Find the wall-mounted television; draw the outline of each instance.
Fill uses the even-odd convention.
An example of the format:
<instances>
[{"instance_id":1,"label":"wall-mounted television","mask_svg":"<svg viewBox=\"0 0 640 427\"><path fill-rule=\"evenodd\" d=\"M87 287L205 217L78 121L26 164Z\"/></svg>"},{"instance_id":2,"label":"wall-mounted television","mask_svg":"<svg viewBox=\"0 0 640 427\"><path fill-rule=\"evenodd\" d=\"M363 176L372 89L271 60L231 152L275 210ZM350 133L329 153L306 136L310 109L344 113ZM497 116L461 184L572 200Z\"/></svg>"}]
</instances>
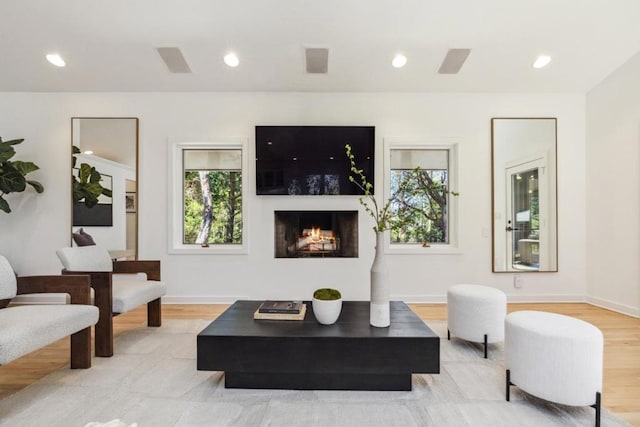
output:
<instances>
[{"instance_id":1,"label":"wall-mounted television","mask_svg":"<svg viewBox=\"0 0 640 427\"><path fill-rule=\"evenodd\" d=\"M363 170L368 182L373 184L374 176L375 126L256 126L256 195L362 195L363 193L356 185L349 181L350 163L346 156L345 145L349 144L355 157L357 167Z\"/></svg>"}]
</instances>

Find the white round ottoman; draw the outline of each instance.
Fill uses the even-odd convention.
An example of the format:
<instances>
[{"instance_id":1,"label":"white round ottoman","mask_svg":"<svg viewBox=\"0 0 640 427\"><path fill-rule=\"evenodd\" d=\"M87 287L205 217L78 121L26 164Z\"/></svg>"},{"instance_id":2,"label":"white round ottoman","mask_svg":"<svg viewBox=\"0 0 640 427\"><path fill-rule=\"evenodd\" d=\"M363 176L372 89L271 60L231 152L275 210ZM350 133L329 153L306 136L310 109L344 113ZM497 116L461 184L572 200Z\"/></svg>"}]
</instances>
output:
<instances>
[{"instance_id":1,"label":"white round ottoman","mask_svg":"<svg viewBox=\"0 0 640 427\"><path fill-rule=\"evenodd\" d=\"M504 338L504 320L506 316L506 294L498 289L482 285L460 284L449 288L447 294L447 305L448 339L453 335L467 341L484 343L484 357L487 358L487 343L501 342Z\"/></svg>"},{"instance_id":2,"label":"white round ottoman","mask_svg":"<svg viewBox=\"0 0 640 427\"><path fill-rule=\"evenodd\" d=\"M508 315L505 322L506 399L509 402L509 389L512 384L530 394L543 399L566 405L577 406L593 406L596 410L596 426L600 426L600 407L603 367L603 337L601 331L590 323L568 316L552 313L536 311L518 311Z\"/></svg>"}]
</instances>

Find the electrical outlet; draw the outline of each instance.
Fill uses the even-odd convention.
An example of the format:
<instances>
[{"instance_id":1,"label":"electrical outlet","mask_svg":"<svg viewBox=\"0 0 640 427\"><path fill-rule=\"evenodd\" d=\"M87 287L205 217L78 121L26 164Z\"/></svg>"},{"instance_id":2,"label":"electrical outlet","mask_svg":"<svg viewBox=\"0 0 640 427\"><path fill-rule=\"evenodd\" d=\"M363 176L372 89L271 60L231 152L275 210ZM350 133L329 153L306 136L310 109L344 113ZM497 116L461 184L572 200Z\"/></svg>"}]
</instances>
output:
<instances>
[{"instance_id":1,"label":"electrical outlet","mask_svg":"<svg viewBox=\"0 0 640 427\"><path fill-rule=\"evenodd\" d=\"M513 285L514 283L514 288L522 288L524 279L523 278L523 277L519 275L515 275Z\"/></svg>"}]
</instances>

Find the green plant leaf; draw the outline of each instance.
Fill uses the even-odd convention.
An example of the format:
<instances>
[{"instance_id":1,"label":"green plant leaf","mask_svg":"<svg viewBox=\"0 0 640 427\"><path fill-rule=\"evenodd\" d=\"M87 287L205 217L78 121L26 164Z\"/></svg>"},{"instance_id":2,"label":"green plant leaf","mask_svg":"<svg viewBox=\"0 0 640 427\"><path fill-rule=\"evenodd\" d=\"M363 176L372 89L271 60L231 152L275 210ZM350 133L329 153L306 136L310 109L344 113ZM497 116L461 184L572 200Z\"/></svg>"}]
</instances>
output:
<instances>
[{"instance_id":1,"label":"green plant leaf","mask_svg":"<svg viewBox=\"0 0 640 427\"><path fill-rule=\"evenodd\" d=\"M92 183L98 183L100 182L102 178L100 173L94 167L91 168L91 173L89 181Z\"/></svg>"},{"instance_id":2,"label":"green plant leaf","mask_svg":"<svg viewBox=\"0 0 640 427\"><path fill-rule=\"evenodd\" d=\"M20 161L11 162L10 160L16 153L13 146L22 143L25 139L16 139L8 141L3 141L0 137L0 195L8 194L14 192L21 192L25 190L28 182L39 194L45 190L42 184L37 181L27 181L25 176L30 173L40 168L32 162ZM9 213L11 210L7 201L0 196L0 210Z\"/></svg>"},{"instance_id":3,"label":"green plant leaf","mask_svg":"<svg viewBox=\"0 0 640 427\"><path fill-rule=\"evenodd\" d=\"M77 154L79 154L81 152L78 146L73 145L72 148L72 169L75 169L77 161L76 153Z\"/></svg>"},{"instance_id":4,"label":"green plant leaf","mask_svg":"<svg viewBox=\"0 0 640 427\"><path fill-rule=\"evenodd\" d=\"M0 162L6 162L16 154L14 148L9 145L5 145L5 143L1 143L3 144L0 144Z\"/></svg>"},{"instance_id":5,"label":"green plant leaf","mask_svg":"<svg viewBox=\"0 0 640 427\"><path fill-rule=\"evenodd\" d=\"M12 164L23 176L29 173L39 169L39 167L32 162L14 161Z\"/></svg>"},{"instance_id":6,"label":"green plant leaf","mask_svg":"<svg viewBox=\"0 0 640 427\"><path fill-rule=\"evenodd\" d=\"M7 213L10 213L11 211L10 207L7 201L1 196L0 197L0 210L1 210Z\"/></svg>"},{"instance_id":7,"label":"green plant leaf","mask_svg":"<svg viewBox=\"0 0 640 427\"><path fill-rule=\"evenodd\" d=\"M92 171L96 169L92 167L87 163L83 163L80 165L79 176L80 183L87 183L92 174Z\"/></svg>"},{"instance_id":8,"label":"green plant leaf","mask_svg":"<svg viewBox=\"0 0 640 427\"><path fill-rule=\"evenodd\" d=\"M1 141L1 138L0 141L2 144L11 145L16 145L21 143L25 140L23 139L17 139L6 141Z\"/></svg>"},{"instance_id":9,"label":"green plant leaf","mask_svg":"<svg viewBox=\"0 0 640 427\"><path fill-rule=\"evenodd\" d=\"M91 182L92 183L88 183L82 187L85 192L91 195L97 199L97 198L101 193L102 195L103 188L99 183L95 183Z\"/></svg>"},{"instance_id":10,"label":"green plant leaf","mask_svg":"<svg viewBox=\"0 0 640 427\"><path fill-rule=\"evenodd\" d=\"M84 204L89 208L91 208L98 204L98 198L92 194L90 193L85 193L84 196Z\"/></svg>"},{"instance_id":11,"label":"green plant leaf","mask_svg":"<svg viewBox=\"0 0 640 427\"><path fill-rule=\"evenodd\" d=\"M41 193L44 191L44 187L43 186L40 182L32 180L27 180L27 183L33 187L37 193Z\"/></svg>"},{"instance_id":12,"label":"green plant leaf","mask_svg":"<svg viewBox=\"0 0 640 427\"><path fill-rule=\"evenodd\" d=\"M4 163L2 167L3 171L0 175L0 190L4 193L19 192L23 191L26 187L26 180L22 174L15 168L9 163Z\"/></svg>"}]
</instances>

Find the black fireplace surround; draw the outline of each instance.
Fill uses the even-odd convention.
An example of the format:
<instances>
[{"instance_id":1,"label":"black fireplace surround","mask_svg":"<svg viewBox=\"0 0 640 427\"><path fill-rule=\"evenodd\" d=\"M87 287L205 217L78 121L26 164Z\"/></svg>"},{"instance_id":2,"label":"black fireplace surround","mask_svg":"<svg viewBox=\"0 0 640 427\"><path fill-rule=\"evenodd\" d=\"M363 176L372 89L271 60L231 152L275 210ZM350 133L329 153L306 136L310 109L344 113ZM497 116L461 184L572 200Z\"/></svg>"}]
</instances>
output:
<instances>
[{"instance_id":1,"label":"black fireplace surround","mask_svg":"<svg viewBox=\"0 0 640 427\"><path fill-rule=\"evenodd\" d=\"M315 258L358 257L358 211L274 211L275 224L274 228L275 258Z\"/></svg>"}]
</instances>

